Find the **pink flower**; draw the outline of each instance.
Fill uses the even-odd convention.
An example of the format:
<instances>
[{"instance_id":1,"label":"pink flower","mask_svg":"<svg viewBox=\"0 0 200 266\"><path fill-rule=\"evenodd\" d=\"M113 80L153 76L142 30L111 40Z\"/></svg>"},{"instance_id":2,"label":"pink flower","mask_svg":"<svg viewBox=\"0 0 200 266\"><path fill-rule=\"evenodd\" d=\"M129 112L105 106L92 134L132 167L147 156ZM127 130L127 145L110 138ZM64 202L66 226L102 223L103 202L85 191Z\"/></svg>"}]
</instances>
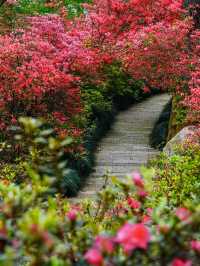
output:
<instances>
[{"instance_id":1,"label":"pink flower","mask_svg":"<svg viewBox=\"0 0 200 266\"><path fill-rule=\"evenodd\" d=\"M178 208L176 211L176 216L182 221L186 221L190 218L191 214L191 213L188 209L181 207L182 208Z\"/></svg>"},{"instance_id":2,"label":"pink flower","mask_svg":"<svg viewBox=\"0 0 200 266\"><path fill-rule=\"evenodd\" d=\"M103 258L99 250L94 248L90 248L92 249L88 250L84 257L87 262L91 265L97 266L101 266L103 262Z\"/></svg>"},{"instance_id":3,"label":"pink flower","mask_svg":"<svg viewBox=\"0 0 200 266\"><path fill-rule=\"evenodd\" d=\"M150 216L152 216L153 212L153 208L147 208L147 214Z\"/></svg>"},{"instance_id":4,"label":"pink flower","mask_svg":"<svg viewBox=\"0 0 200 266\"><path fill-rule=\"evenodd\" d=\"M192 241L191 242L191 248L195 251L199 253L200 253L200 241L194 240Z\"/></svg>"},{"instance_id":5,"label":"pink flower","mask_svg":"<svg viewBox=\"0 0 200 266\"><path fill-rule=\"evenodd\" d=\"M7 0L6 2L8 3L6 4L13 5L17 4L17 0Z\"/></svg>"},{"instance_id":6,"label":"pink flower","mask_svg":"<svg viewBox=\"0 0 200 266\"><path fill-rule=\"evenodd\" d=\"M75 221L77 217L77 211L74 209L70 210L69 213L68 211L66 215L70 221Z\"/></svg>"},{"instance_id":7,"label":"pink flower","mask_svg":"<svg viewBox=\"0 0 200 266\"><path fill-rule=\"evenodd\" d=\"M138 201L130 197L127 199L127 201L129 206L133 209L139 209L141 207L141 203Z\"/></svg>"},{"instance_id":8,"label":"pink flower","mask_svg":"<svg viewBox=\"0 0 200 266\"><path fill-rule=\"evenodd\" d=\"M147 192L143 190L139 190L137 193L140 198L146 198L148 196L148 192Z\"/></svg>"},{"instance_id":9,"label":"pink flower","mask_svg":"<svg viewBox=\"0 0 200 266\"><path fill-rule=\"evenodd\" d=\"M127 251L128 253L137 248L146 249L149 241L150 241L150 235L149 231L145 226L144 224L134 224L126 223L118 232L116 239L116 241L122 245L126 253Z\"/></svg>"},{"instance_id":10,"label":"pink flower","mask_svg":"<svg viewBox=\"0 0 200 266\"><path fill-rule=\"evenodd\" d=\"M135 183L135 186L142 188L144 187L144 182L140 174L138 173L134 173L132 174L134 185Z\"/></svg>"},{"instance_id":11,"label":"pink flower","mask_svg":"<svg viewBox=\"0 0 200 266\"><path fill-rule=\"evenodd\" d=\"M191 266L192 264L193 263L189 260L183 260L179 258L175 258L172 262L171 266Z\"/></svg>"},{"instance_id":12,"label":"pink flower","mask_svg":"<svg viewBox=\"0 0 200 266\"><path fill-rule=\"evenodd\" d=\"M95 240L95 247L103 252L106 252L110 254L113 253L114 249L114 245L112 239L108 237L102 236L97 236Z\"/></svg>"},{"instance_id":13,"label":"pink flower","mask_svg":"<svg viewBox=\"0 0 200 266\"><path fill-rule=\"evenodd\" d=\"M147 215L144 215L142 218L142 223L147 224L151 222L151 217Z\"/></svg>"}]
</instances>

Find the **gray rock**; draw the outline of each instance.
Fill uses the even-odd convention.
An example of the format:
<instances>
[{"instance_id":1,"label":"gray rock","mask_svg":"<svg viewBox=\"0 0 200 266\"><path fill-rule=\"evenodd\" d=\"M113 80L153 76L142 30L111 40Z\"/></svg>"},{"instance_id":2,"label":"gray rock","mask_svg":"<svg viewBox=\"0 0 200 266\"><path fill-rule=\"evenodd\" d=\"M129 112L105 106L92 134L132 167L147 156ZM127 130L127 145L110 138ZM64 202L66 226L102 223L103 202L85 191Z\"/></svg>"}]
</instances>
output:
<instances>
[{"instance_id":1,"label":"gray rock","mask_svg":"<svg viewBox=\"0 0 200 266\"><path fill-rule=\"evenodd\" d=\"M168 156L171 156L175 154L175 147L184 143L190 136L194 134L197 128L194 126L188 126L184 128L173 137L166 145L163 150Z\"/></svg>"}]
</instances>

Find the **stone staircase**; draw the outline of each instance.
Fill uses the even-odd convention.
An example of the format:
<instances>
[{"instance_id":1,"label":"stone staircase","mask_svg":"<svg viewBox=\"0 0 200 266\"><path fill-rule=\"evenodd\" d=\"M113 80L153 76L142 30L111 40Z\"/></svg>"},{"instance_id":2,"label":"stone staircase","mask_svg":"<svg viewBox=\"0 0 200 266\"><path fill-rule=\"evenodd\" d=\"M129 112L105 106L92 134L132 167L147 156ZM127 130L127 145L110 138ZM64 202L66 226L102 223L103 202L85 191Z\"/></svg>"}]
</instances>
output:
<instances>
[{"instance_id":1,"label":"stone staircase","mask_svg":"<svg viewBox=\"0 0 200 266\"><path fill-rule=\"evenodd\" d=\"M77 202L79 199L95 197L96 193L101 189L106 179L102 177L107 173L123 178L126 174L140 169L141 165L146 165L149 159L158 154L158 151L150 147L149 142L149 138L155 123L164 107L170 99L169 94L161 94L152 97L140 103L134 105L127 110L122 112L117 116L116 120L111 129L98 145L96 152L96 165L93 172L87 180L85 185L74 200Z\"/></svg>"}]
</instances>

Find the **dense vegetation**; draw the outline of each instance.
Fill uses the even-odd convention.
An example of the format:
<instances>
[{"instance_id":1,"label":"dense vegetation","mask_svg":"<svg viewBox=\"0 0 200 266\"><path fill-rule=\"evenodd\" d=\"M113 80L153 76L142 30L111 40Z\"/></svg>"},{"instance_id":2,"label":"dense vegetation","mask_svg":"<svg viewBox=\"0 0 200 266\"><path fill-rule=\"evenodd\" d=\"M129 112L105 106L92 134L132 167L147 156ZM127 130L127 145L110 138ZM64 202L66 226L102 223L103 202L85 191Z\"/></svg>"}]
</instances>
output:
<instances>
[{"instance_id":1,"label":"dense vegetation","mask_svg":"<svg viewBox=\"0 0 200 266\"><path fill-rule=\"evenodd\" d=\"M112 176L112 183L99 193L97 200L87 200L76 205L70 205L68 201L59 195L53 196L59 184L58 179L63 177L68 170L66 163L62 159L62 149L70 145L72 140L67 137L63 142L53 136L51 130L43 129L41 121L33 119L20 119L21 128L18 132L16 139L23 142L28 147L32 155L40 146L40 153L35 157L29 155L22 165L25 169L23 181L17 184L12 181L0 180L0 191L2 200L0 204L1 210L1 263L11 265L57 265L61 266L68 265L93 265L97 266L110 265L169 265L177 266L182 265L197 265L200 259L199 236L200 225L199 192L199 150L191 157L196 147L191 146L185 151L169 159L157 161L156 169L143 169L142 174L132 173L120 180ZM180 168L184 163L184 173ZM184 186L180 187L184 180Z\"/></svg>"},{"instance_id":2,"label":"dense vegetation","mask_svg":"<svg viewBox=\"0 0 200 266\"><path fill-rule=\"evenodd\" d=\"M155 92L168 91L173 95L172 109L175 114L173 123L169 126L179 129L185 125L192 124L199 126L200 112L200 45L200 36L197 20L198 5L185 10L181 0L118 0L86 1L29 1L25 0L13 1L8 0L0 2L2 31L0 38L0 168L0 210L0 265L62 266L79 265L109 266L114 265L164 265L181 266L198 265L200 260L200 216L199 201L200 175L199 132L178 148L171 158L163 154L153 162L151 170L142 169L141 174L133 173L122 180L112 177L112 185L107 186L99 195L96 201L89 200L76 205L70 204L64 196L76 194L84 178L91 171L93 160L93 151L97 142L109 127L117 112Z\"/></svg>"}]
</instances>

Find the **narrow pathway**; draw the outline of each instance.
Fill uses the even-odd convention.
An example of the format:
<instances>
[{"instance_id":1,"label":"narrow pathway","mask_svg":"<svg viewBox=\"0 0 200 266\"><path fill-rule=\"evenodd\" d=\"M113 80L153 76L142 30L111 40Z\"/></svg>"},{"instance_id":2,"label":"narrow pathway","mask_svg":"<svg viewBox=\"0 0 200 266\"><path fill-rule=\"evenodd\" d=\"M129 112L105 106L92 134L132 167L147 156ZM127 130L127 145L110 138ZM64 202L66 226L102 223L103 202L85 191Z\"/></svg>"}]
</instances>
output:
<instances>
[{"instance_id":1,"label":"narrow pathway","mask_svg":"<svg viewBox=\"0 0 200 266\"><path fill-rule=\"evenodd\" d=\"M86 182L85 186L79 193L76 199L86 198L95 196L97 192L101 189L104 183L104 179L102 176L108 171L111 175L115 175L123 178L126 174L131 172L140 168L141 165L145 165L149 159L156 155L159 152L149 146L149 137L154 125L166 103L170 100L170 96L166 94L154 96L144 101L133 106L127 110L122 112L117 116L116 120L111 129L98 145L96 153L96 166L93 172Z\"/></svg>"}]
</instances>

